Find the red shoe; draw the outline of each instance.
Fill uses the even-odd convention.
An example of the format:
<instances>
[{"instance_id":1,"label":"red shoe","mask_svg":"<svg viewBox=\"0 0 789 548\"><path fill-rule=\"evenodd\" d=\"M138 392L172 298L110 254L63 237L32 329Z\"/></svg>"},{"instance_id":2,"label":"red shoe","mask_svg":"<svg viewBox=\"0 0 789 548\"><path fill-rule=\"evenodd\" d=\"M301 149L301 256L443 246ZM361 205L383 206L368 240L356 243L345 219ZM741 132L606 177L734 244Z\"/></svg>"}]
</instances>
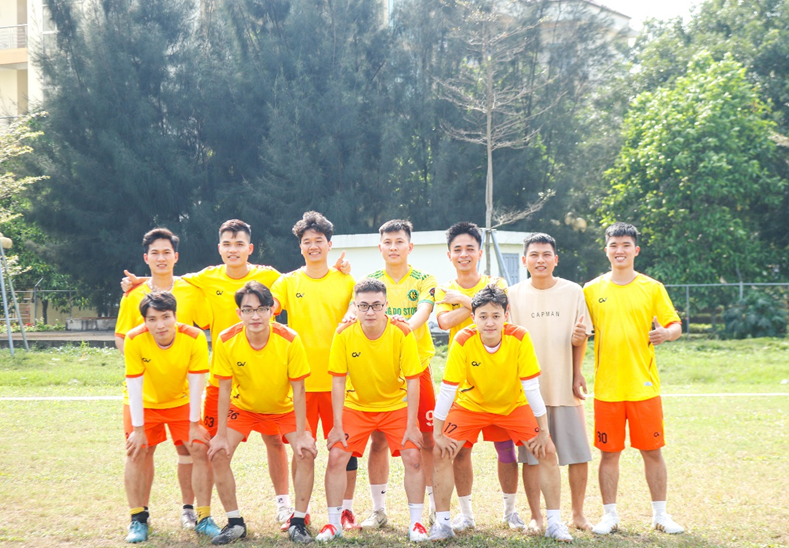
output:
<instances>
[{"instance_id":1,"label":"red shoe","mask_svg":"<svg viewBox=\"0 0 789 548\"><path fill-rule=\"evenodd\" d=\"M343 530L349 531L354 530L360 530L361 526L356 522L354 514L351 510L343 510L341 516L341 522Z\"/></svg>"},{"instance_id":2,"label":"red shoe","mask_svg":"<svg viewBox=\"0 0 789 548\"><path fill-rule=\"evenodd\" d=\"M291 516L281 525L280 530L283 532L288 532L290 525L291 519L294 515L295 514L291 514ZM305 517L305 525L310 525L311 520L310 519L310 514L308 513Z\"/></svg>"}]
</instances>

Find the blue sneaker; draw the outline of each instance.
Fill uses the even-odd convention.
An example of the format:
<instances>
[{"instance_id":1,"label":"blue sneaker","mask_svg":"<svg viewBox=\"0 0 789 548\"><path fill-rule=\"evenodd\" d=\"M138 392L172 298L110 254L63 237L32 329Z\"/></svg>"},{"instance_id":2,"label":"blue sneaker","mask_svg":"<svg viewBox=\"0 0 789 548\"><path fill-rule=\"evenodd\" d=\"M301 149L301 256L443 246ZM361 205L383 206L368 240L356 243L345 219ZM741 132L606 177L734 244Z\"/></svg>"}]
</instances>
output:
<instances>
[{"instance_id":1,"label":"blue sneaker","mask_svg":"<svg viewBox=\"0 0 789 548\"><path fill-rule=\"evenodd\" d=\"M210 516L203 519L196 524L195 531L198 536L201 535L205 536L210 539L212 539L221 533L221 530L216 524Z\"/></svg>"},{"instance_id":2,"label":"blue sneaker","mask_svg":"<svg viewBox=\"0 0 789 548\"><path fill-rule=\"evenodd\" d=\"M132 521L129 526L129 532L126 538L126 543L138 543L147 541L149 532L149 527L147 523L143 523L136 521Z\"/></svg>"}]
</instances>

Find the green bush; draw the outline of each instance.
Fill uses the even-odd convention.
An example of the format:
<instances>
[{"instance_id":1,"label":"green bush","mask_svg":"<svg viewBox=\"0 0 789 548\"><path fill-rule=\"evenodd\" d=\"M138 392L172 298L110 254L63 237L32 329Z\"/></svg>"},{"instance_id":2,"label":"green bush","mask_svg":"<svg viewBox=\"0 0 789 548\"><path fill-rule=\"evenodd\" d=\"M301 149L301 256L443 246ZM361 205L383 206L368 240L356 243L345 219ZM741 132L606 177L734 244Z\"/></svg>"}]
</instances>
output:
<instances>
[{"instance_id":1,"label":"green bush","mask_svg":"<svg viewBox=\"0 0 789 548\"><path fill-rule=\"evenodd\" d=\"M766 292L757 290L750 290L742 300L728 308L724 313L725 330L723 335L727 338L740 339L762 337L784 337L787 330L787 315L786 306L782 299L777 298Z\"/></svg>"}]
</instances>

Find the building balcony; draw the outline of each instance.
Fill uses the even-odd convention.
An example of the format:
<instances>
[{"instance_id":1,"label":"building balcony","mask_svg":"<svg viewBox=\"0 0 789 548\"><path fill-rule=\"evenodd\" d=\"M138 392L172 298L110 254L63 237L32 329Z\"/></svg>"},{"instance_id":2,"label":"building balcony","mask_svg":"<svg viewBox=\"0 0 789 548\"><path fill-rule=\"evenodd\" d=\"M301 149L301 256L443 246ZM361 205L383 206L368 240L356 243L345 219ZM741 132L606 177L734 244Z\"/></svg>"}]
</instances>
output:
<instances>
[{"instance_id":1,"label":"building balcony","mask_svg":"<svg viewBox=\"0 0 789 548\"><path fill-rule=\"evenodd\" d=\"M27 39L27 25L15 25L0 27L0 68L5 69L26 69L28 60Z\"/></svg>"}]
</instances>

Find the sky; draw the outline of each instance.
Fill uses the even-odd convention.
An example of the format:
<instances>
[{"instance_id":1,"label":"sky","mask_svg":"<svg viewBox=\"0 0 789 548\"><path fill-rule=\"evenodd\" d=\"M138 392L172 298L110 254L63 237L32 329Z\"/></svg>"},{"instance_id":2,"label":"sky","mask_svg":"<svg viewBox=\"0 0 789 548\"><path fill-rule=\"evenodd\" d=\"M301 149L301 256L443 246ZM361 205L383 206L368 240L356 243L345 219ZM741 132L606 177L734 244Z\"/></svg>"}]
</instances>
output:
<instances>
[{"instance_id":1,"label":"sky","mask_svg":"<svg viewBox=\"0 0 789 548\"><path fill-rule=\"evenodd\" d=\"M691 7L700 3L700 0L598 0L598 2L608 7L624 14L632 17L631 28L636 29L640 29L643 21L648 18L666 19L681 16L687 21L689 17Z\"/></svg>"}]
</instances>

